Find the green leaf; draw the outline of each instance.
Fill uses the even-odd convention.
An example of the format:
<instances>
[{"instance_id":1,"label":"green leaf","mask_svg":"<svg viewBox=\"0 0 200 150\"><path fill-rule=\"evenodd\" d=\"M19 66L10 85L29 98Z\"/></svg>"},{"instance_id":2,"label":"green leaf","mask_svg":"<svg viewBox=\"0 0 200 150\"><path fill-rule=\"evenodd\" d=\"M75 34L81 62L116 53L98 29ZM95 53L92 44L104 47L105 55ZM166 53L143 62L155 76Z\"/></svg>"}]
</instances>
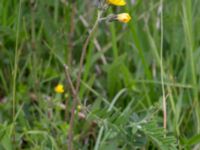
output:
<instances>
[{"instance_id":1,"label":"green leaf","mask_svg":"<svg viewBox=\"0 0 200 150\"><path fill-rule=\"evenodd\" d=\"M187 141L187 145L190 146L197 144L199 144L200 142L200 134L196 135L191 138Z\"/></svg>"}]
</instances>

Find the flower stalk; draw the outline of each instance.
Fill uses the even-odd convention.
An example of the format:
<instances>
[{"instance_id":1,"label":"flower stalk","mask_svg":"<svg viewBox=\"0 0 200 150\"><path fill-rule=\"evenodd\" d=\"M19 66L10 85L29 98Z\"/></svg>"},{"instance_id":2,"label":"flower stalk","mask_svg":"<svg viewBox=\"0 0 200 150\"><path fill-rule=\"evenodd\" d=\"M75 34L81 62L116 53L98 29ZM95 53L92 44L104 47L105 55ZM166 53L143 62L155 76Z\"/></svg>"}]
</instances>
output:
<instances>
[{"instance_id":1,"label":"flower stalk","mask_svg":"<svg viewBox=\"0 0 200 150\"><path fill-rule=\"evenodd\" d=\"M103 18L101 18L102 15L104 11L108 8L110 4L118 6L123 6L126 4L125 0L99 0L99 7L96 20L83 46L79 64L79 70L77 76L76 85L74 86L71 79L70 75L68 71L69 71L67 66L65 66L66 76L67 74L67 79L70 84L70 86L73 98L73 102L71 110L71 114L69 126L68 135L68 150L72 150L73 148L73 129L75 117L75 110L77 107L78 101L80 101L78 94L79 92L82 75L83 67L84 60L87 52L87 48L90 41L94 35L95 32L98 26L98 23L103 20L112 21L116 20L120 22L127 23L131 18L128 13L124 13L116 15L111 15L107 17Z\"/></svg>"},{"instance_id":2,"label":"flower stalk","mask_svg":"<svg viewBox=\"0 0 200 150\"><path fill-rule=\"evenodd\" d=\"M75 116L75 111L78 101L78 93L80 86L81 78L82 74L83 66L84 59L86 55L88 45L90 41L94 34L97 27L102 14L103 13L102 10L98 10L97 18L84 44L83 47L80 60L79 66L79 70L77 78L76 86L75 88L77 89L74 89L72 82L71 85L73 89L72 92L74 101L73 99L73 102L71 112L71 116L69 125L68 142L68 149L71 150L73 149L73 144L72 146L73 138L73 127ZM68 80L70 80L69 74L68 76Z\"/></svg>"},{"instance_id":3,"label":"flower stalk","mask_svg":"<svg viewBox=\"0 0 200 150\"><path fill-rule=\"evenodd\" d=\"M83 46L81 57L80 59L78 76L77 77L76 89L77 93L79 90L81 79L82 72L83 68L83 64L87 49L87 47L89 43L89 42L94 34L100 20L102 14L102 10L98 10L97 18L92 29L91 30Z\"/></svg>"}]
</instances>

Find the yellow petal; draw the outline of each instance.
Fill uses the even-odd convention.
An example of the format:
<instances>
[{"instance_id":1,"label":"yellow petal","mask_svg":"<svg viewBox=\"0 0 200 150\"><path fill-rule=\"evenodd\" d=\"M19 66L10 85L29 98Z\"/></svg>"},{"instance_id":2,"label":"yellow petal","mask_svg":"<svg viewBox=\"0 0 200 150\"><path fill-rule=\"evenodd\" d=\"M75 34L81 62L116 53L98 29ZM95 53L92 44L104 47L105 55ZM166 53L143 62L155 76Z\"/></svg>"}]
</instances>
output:
<instances>
[{"instance_id":1,"label":"yellow petal","mask_svg":"<svg viewBox=\"0 0 200 150\"><path fill-rule=\"evenodd\" d=\"M62 84L58 84L54 89L56 93L63 93L64 91L64 86Z\"/></svg>"},{"instance_id":2,"label":"yellow petal","mask_svg":"<svg viewBox=\"0 0 200 150\"><path fill-rule=\"evenodd\" d=\"M107 0L108 3L114 5L118 6L122 6L126 5L126 4L125 0Z\"/></svg>"},{"instance_id":3,"label":"yellow petal","mask_svg":"<svg viewBox=\"0 0 200 150\"><path fill-rule=\"evenodd\" d=\"M121 22L126 23L130 21L131 20L131 16L127 13L122 13L117 15L117 20Z\"/></svg>"}]
</instances>

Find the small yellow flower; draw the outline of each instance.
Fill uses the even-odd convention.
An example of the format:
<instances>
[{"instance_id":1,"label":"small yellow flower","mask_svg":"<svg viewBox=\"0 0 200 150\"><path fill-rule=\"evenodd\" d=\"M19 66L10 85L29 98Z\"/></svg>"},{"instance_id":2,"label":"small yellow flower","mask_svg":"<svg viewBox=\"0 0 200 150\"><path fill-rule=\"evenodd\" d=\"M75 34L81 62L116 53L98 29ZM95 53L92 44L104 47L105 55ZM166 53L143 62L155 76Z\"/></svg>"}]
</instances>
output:
<instances>
[{"instance_id":1,"label":"small yellow flower","mask_svg":"<svg viewBox=\"0 0 200 150\"><path fill-rule=\"evenodd\" d=\"M126 5L126 4L125 0L107 0L108 3L114 5L118 6L122 6Z\"/></svg>"},{"instance_id":2,"label":"small yellow flower","mask_svg":"<svg viewBox=\"0 0 200 150\"><path fill-rule=\"evenodd\" d=\"M83 106L79 105L77 107L78 111L81 111L82 107Z\"/></svg>"},{"instance_id":3,"label":"small yellow flower","mask_svg":"<svg viewBox=\"0 0 200 150\"><path fill-rule=\"evenodd\" d=\"M64 86L62 84L58 84L54 89L56 93L63 93L64 91Z\"/></svg>"},{"instance_id":4,"label":"small yellow flower","mask_svg":"<svg viewBox=\"0 0 200 150\"><path fill-rule=\"evenodd\" d=\"M126 23L130 21L131 20L131 16L127 13L122 13L117 15L117 20L121 22Z\"/></svg>"}]
</instances>

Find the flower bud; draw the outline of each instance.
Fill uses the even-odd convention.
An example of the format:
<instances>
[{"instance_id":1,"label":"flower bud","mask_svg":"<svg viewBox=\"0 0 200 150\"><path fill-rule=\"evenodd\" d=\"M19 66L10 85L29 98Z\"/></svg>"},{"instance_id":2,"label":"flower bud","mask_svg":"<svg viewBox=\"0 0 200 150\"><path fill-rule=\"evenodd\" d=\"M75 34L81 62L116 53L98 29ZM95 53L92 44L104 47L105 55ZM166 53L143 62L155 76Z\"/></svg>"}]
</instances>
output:
<instances>
[{"instance_id":1,"label":"flower bud","mask_svg":"<svg viewBox=\"0 0 200 150\"><path fill-rule=\"evenodd\" d=\"M118 14L116 19L121 22L126 23L130 21L131 20L131 16L127 13L121 13L119 14Z\"/></svg>"}]
</instances>

